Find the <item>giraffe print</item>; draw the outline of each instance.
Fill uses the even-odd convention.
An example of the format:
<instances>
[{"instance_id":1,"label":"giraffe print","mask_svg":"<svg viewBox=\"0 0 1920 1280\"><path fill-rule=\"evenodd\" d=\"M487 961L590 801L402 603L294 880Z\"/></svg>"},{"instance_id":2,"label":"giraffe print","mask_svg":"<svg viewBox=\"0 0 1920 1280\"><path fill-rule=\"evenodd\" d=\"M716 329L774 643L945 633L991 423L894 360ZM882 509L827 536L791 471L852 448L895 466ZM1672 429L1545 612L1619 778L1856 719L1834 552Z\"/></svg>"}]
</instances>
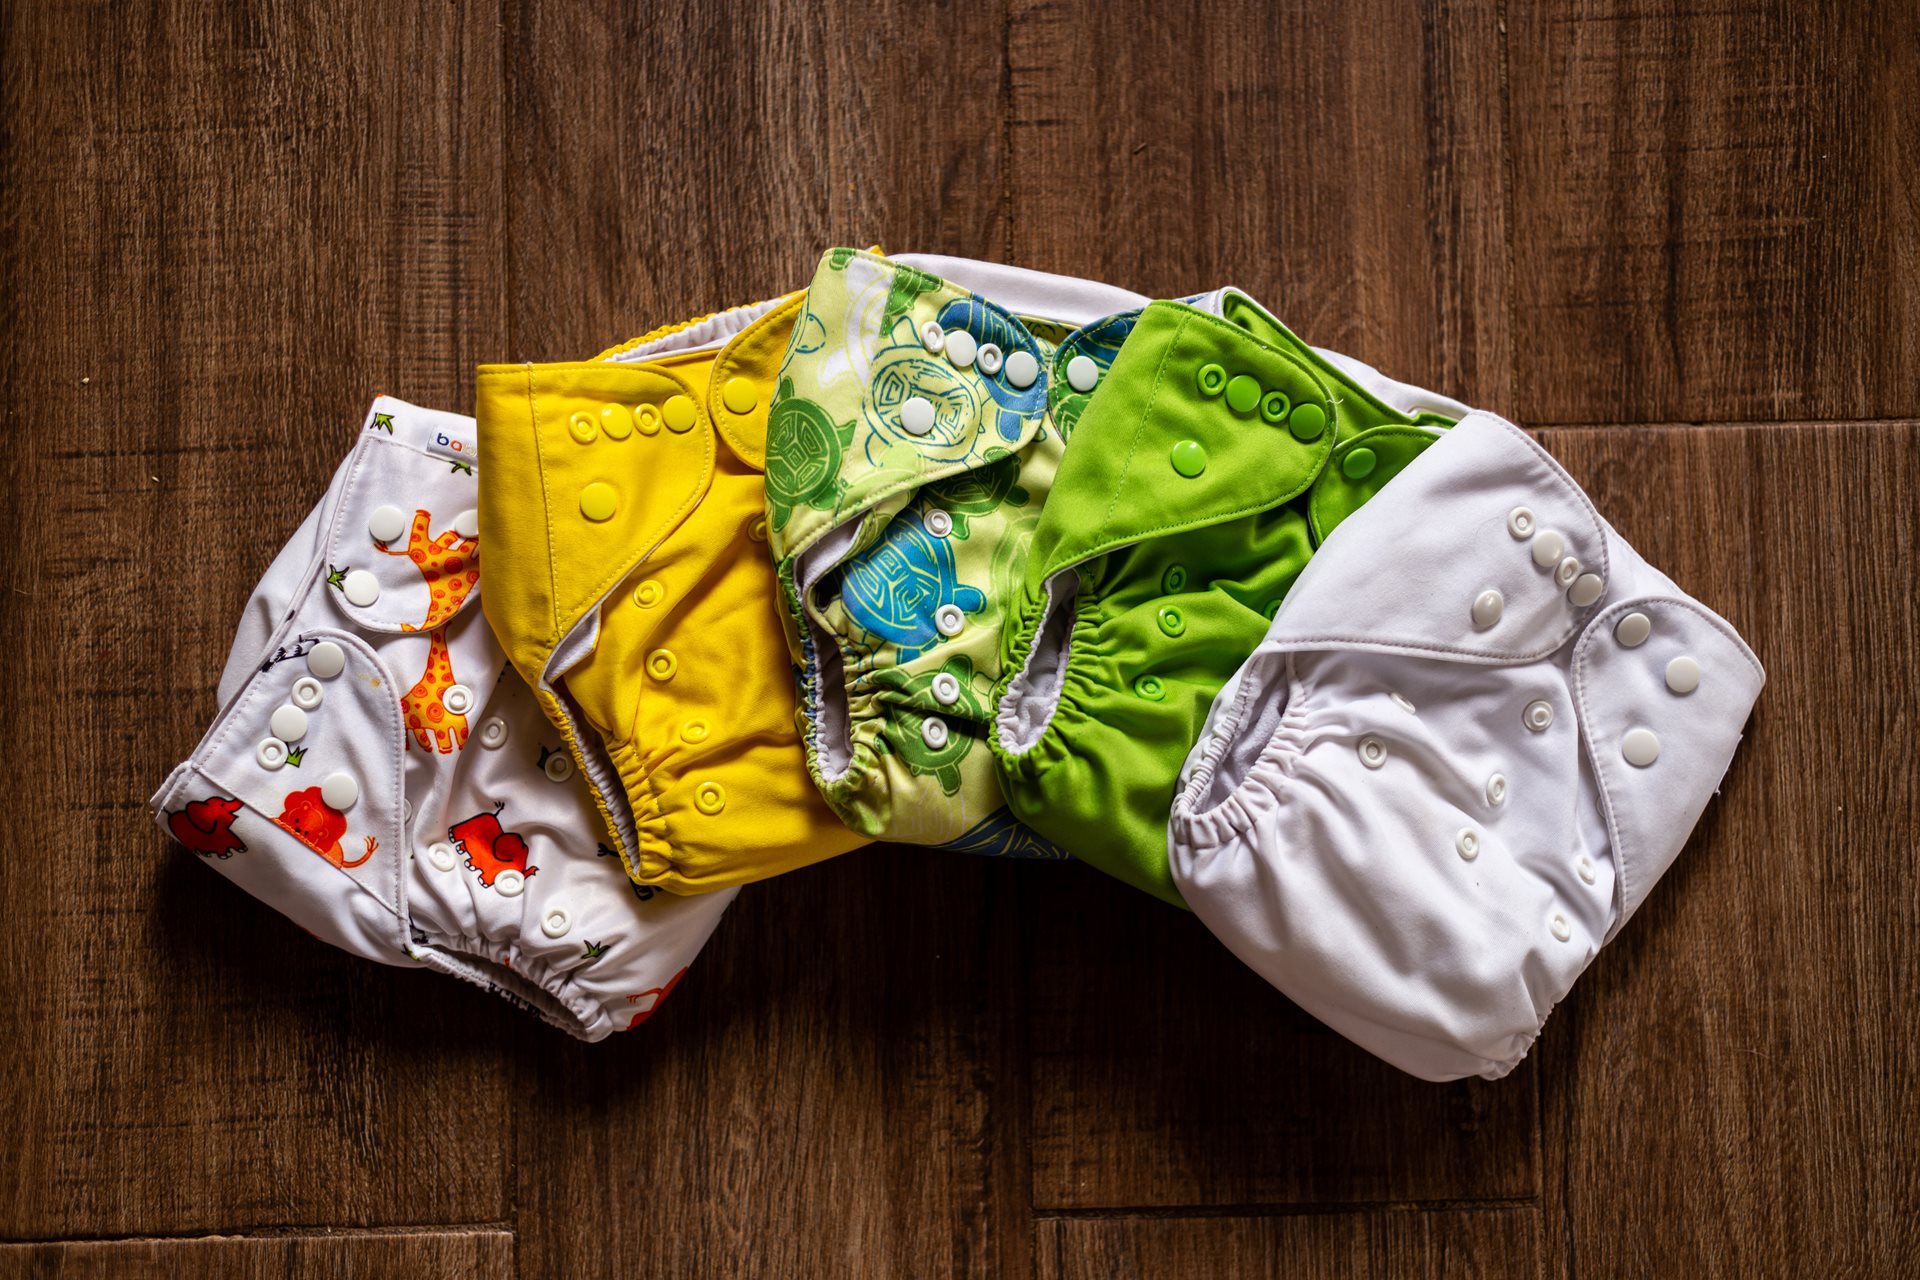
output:
<instances>
[{"instance_id":1,"label":"giraffe print","mask_svg":"<svg viewBox=\"0 0 1920 1280\"><path fill-rule=\"evenodd\" d=\"M402 710L407 730L423 751L437 750L443 754L451 754L457 747L464 748L468 734L467 716L450 712L442 701L445 690L455 683L444 626L430 632L430 648L425 670L417 683L402 697Z\"/></svg>"},{"instance_id":2,"label":"giraffe print","mask_svg":"<svg viewBox=\"0 0 1920 1280\"><path fill-rule=\"evenodd\" d=\"M414 515L406 548L397 550L377 541L375 546L389 555L405 555L418 567L429 588L431 598L427 618L420 625L401 624L404 631L430 631L441 626L457 613L478 580L478 538L463 539L455 529L449 529L436 539L430 536L430 512L419 508Z\"/></svg>"}]
</instances>

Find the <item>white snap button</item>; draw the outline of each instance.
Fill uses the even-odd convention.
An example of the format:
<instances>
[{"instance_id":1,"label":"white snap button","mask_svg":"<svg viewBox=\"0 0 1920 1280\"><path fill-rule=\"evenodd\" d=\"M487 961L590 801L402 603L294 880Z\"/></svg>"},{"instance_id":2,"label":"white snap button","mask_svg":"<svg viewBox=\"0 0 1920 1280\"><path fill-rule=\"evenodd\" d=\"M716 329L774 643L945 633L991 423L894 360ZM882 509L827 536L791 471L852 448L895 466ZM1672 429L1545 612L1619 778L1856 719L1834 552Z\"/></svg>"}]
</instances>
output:
<instances>
[{"instance_id":1,"label":"white snap button","mask_svg":"<svg viewBox=\"0 0 1920 1280\"><path fill-rule=\"evenodd\" d=\"M1550 917L1550 928L1553 935L1557 940L1564 942L1570 939L1571 929L1569 922L1563 914L1556 912Z\"/></svg>"},{"instance_id":2,"label":"white snap button","mask_svg":"<svg viewBox=\"0 0 1920 1280\"><path fill-rule=\"evenodd\" d=\"M1504 603L1503 597L1499 591L1494 589L1487 589L1478 595L1472 603L1471 614L1474 625L1483 630L1491 627L1499 621L1503 613Z\"/></svg>"},{"instance_id":3,"label":"white snap button","mask_svg":"<svg viewBox=\"0 0 1920 1280\"><path fill-rule=\"evenodd\" d=\"M1525 540L1532 536L1536 527L1535 517L1529 507L1519 506L1511 510L1507 519L1507 526L1511 536L1517 540Z\"/></svg>"},{"instance_id":4,"label":"white snap button","mask_svg":"<svg viewBox=\"0 0 1920 1280\"><path fill-rule=\"evenodd\" d=\"M1384 763L1388 754L1385 744L1378 737L1368 736L1361 739L1357 746L1358 754L1363 764L1370 769L1379 769Z\"/></svg>"},{"instance_id":5,"label":"white snap button","mask_svg":"<svg viewBox=\"0 0 1920 1280\"><path fill-rule=\"evenodd\" d=\"M507 725L503 720L496 717L486 721L481 727L479 736L482 746L488 749L498 749L507 742L509 734Z\"/></svg>"},{"instance_id":6,"label":"white snap button","mask_svg":"<svg viewBox=\"0 0 1920 1280\"><path fill-rule=\"evenodd\" d=\"M1390 692L1390 699L1398 706L1409 714L1416 714L1416 708L1410 699L1397 692Z\"/></svg>"},{"instance_id":7,"label":"white snap button","mask_svg":"<svg viewBox=\"0 0 1920 1280\"><path fill-rule=\"evenodd\" d=\"M1496 772L1490 776L1485 785L1485 797L1489 805L1497 807L1503 804L1507 796L1508 790L1508 783L1503 774Z\"/></svg>"},{"instance_id":8,"label":"white snap button","mask_svg":"<svg viewBox=\"0 0 1920 1280\"><path fill-rule=\"evenodd\" d=\"M921 436L928 434L935 424L935 411L931 402L922 396L909 396L902 405L900 412L900 421L903 428L912 435Z\"/></svg>"},{"instance_id":9,"label":"white snap button","mask_svg":"<svg viewBox=\"0 0 1920 1280\"><path fill-rule=\"evenodd\" d=\"M352 776L343 772L337 772L328 776L321 784L321 798L331 808L344 811L356 804L359 794L358 783Z\"/></svg>"},{"instance_id":10,"label":"white snap button","mask_svg":"<svg viewBox=\"0 0 1920 1280\"><path fill-rule=\"evenodd\" d=\"M542 766L543 772L549 780L558 783L567 781L574 774L574 762L570 754L564 751L550 753Z\"/></svg>"},{"instance_id":11,"label":"white snap button","mask_svg":"<svg viewBox=\"0 0 1920 1280\"><path fill-rule=\"evenodd\" d=\"M977 354L978 346L976 339L969 333L963 330L957 330L946 333L944 341L945 354L948 360L957 367L966 368L973 364Z\"/></svg>"},{"instance_id":12,"label":"white snap button","mask_svg":"<svg viewBox=\"0 0 1920 1280\"><path fill-rule=\"evenodd\" d=\"M928 351L936 354L942 351L945 338L944 331L937 320L928 320L921 325L920 330L921 341Z\"/></svg>"},{"instance_id":13,"label":"white snap button","mask_svg":"<svg viewBox=\"0 0 1920 1280\"><path fill-rule=\"evenodd\" d=\"M378 579L369 571L357 569L347 573L342 584L344 593L349 602L360 607L367 607L377 602L381 594Z\"/></svg>"},{"instance_id":14,"label":"white snap button","mask_svg":"<svg viewBox=\"0 0 1920 1280\"><path fill-rule=\"evenodd\" d=\"M1531 552L1534 563L1541 568L1552 568L1561 560L1565 546L1563 536L1555 530L1544 529L1537 532L1532 539Z\"/></svg>"},{"instance_id":15,"label":"white snap button","mask_svg":"<svg viewBox=\"0 0 1920 1280\"><path fill-rule=\"evenodd\" d=\"M1571 556L1566 556L1559 564L1555 573L1556 583L1563 588L1569 587L1578 579L1581 567L1578 558Z\"/></svg>"},{"instance_id":16,"label":"white snap button","mask_svg":"<svg viewBox=\"0 0 1920 1280\"><path fill-rule=\"evenodd\" d=\"M1017 351L1006 357L1005 368L1007 382L1017 389L1024 389L1032 386L1038 377L1039 367L1037 358L1029 352Z\"/></svg>"},{"instance_id":17,"label":"white snap button","mask_svg":"<svg viewBox=\"0 0 1920 1280\"><path fill-rule=\"evenodd\" d=\"M1651 629L1650 621L1646 614L1637 611L1624 615L1616 625L1615 633L1616 641L1624 647L1631 648L1637 647L1649 637Z\"/></svg>"},{"instance_id":18,"label":"white snap button","mask_svg":"<svg viewBox=\"0 0 1920 1280\"><path fill-rule=\"evenodd\" d=\"M929 716L922 721L921 730L923 741L927 747L937 751L947 746L950 736L948 725L941 717Z\"/></svg>"},{"instance_id":19,"label":"white snap button","mask_svg":"<svg viewBox=\"0 0 1920 1280\"><path fill-rule=\"evenodd\" d=\"M543 933L549 938L560 938L567 934L571 927L571 919L568 911L560 907L550 907L543 913L541 925Z\"/></svg>"},{"instance_id":20,"label":"white snap button","mask_svg":"<svg viewBox=\"0 0 1920 1280\"><path fill-rule=\"evenodd\" d=\"M278 770L286 763L288 748L286 742L274 737L266 737L258 742L255 753L257 763L269 770Z\"/></svg>"},{"instance_id":21,"label":"white snap button","mask_svg":"<svg viewBox=\"0 0 1920 1280\"><path fill-rule=\"evenodd\" d=\"M469 687L456 683L446 688L441 695L442 704L448 712L454 715L463 716L472 710L475 704L475 696Z\"/></svg>"},{"instance_id":22,"label":"white snap button","mask_svg":"<svg viewBox=\"0 0 1920 1280\"><path fill-rule=\"evenodd\" d=\"M1698 662L1690 656L1683 655L1673 659L1667 666L1665 677L1667 685L1672 692L1683 695L1692 693L1698 686L1701 674Z\"/></svg>"},{"instance_id":23,"label":"white snap button","mask_svg":"<svg viewBox=\"0 0 1920 1280\"><path fill-rule=\"evenodd\" d=\"M1554 711L1551 705L1543 700L1537 700L1527 705L1523 713L1523 722L1530 731L1541 732L1550 727L1554 719Z\"/></svg>"},{"instance_id":24,"label":"white snap button","mask_svg":"<svg viewBox=\"0 0 1920 1280\"><path fill-rule=\"evenodd\" d=\"M1003 351L996 344L988 343L979 347L974 363L981 373L990 377L999 373L1004 363Z\"/></svg>"},{"instance_id":25,"label":"white snap button","mask_svg":"<svg viewBox=\"0 0 1920 1280\"><path fill-rule=\"evenodd\" d=\"M331 641L321 641L307 653L306 664L310 674L324 680L331 680L339 675L345 664L345 652L339 644Z\"/></svg>"},{"instance_id":26,"label":"white snap button","mask_svg":"<svg viewBox=\"0 0 1920 1280\"><path fill-rule=\"evenodd\" d=\"M931 683L931 690L936 701L943 705L953 705L959 699L961 688L958 679L949 672L941 672L936 675Z\"/></svg>"},{"instance_id":27,"label":"white snap button","mask_svg":"<svg viewBox=\"0 0 1920 1280\"><path fill-rule=\"evenodd\" d=\"M429 860L436 869L445 872L453 870L457 864L458 856L454 847L445 842L436 842L429 846L427 852Z\"/></svg>"},{"instance_id":28,"label":"white snap button","mask_svg":"<svg viewBox=\"0 0 1920 1280\"><path fill-rule=\"evenodd\" d=\"M1569 600L1577 607L1586 607L1596 602L1604 592L1604 580L1598 574L1586 573L1574 580L1568 591Z\"/></svg>"},{"instance_id":29,"label":"white snap button","mask_svg":"<svg viewBox=\"0 0 1920 1280\"><path fill-rule=\"evenodd\" d=\"M1097 384L1099 377L1099 369L1097 363L1091 358L1085 355L1077 355L1068 362L1066 372L1069 385L1075 391L1084 393L1092 391Z\"/></svg>"},{"instance_id":30,"label":"white snap button","mask_svg":"<svg viewBox=\"0 0 1920 1280\"><path fill-rule=\"evenodd\" d=\"M273 712L269 726L274 737L288 743L297 741L304 737L308 727L308 718L305 711L294 705L282 705Z\"/></svg>"},{"instance_id":31,"label":"white snap button","mask_svg":"<svg viewBox=\"0 0 1920 1280\"><path fill-rule=\"evenodd\" d=\"M518 897L525 889L525 876L518 871L507 869L497 873L492 886L501 897Z\"/></svg>"},{"instance_id":32,"label":"white snap button","mask_svg":"<svg viewBox=\"0 0 1920 1280\"><path fill-rule=\"evenodd\" d=\"M479 523L477 510L469 508L457 514L453 523L454 532L462 539L477 539L479 535Z\"/></svg>"},{"instance_id":33,"label":"white snap button","mask_svg":"<svg viewBox=\"0 0 1920 1280\"><path fill-rule=\"evenodd\" d=\"M316 709L323 701L323 688L320 682L311 676L304 676L296 680L291 691L291 700L296 707L308 711Z\"/></svg>"},{"instance_id":34,"label":"white snap button","mask_svg":"<svg viewBox=\"0 0 1920 1280\"><path fill-rule=\"evenodd\" d=\"M925 525L928 532L939 539L949 537L953 527L952 517L946 510L936 508L928 511L925 520Z\"/></svg>"},{"instance_id":35,"label":"white snap button","mask_svg":"<svg viewBox=\"0 0 1920 1280\"><path fill-rule=\"evenodd\" d=\"M404 536L408 532L409 522L407 514L396 507L389 505L381 505L370 516L368 530L374 540L383 543L393 542Z\"/></svg>"},{"instance_id":36,"label":"white snap button","mask_svg":"<svg viewBox=\"0 0 1920 1280\"><path fill-rule=\"evenodd\" d=\"M936 610L935 617L936 628L942 635L950 637L957 635L965 628L965 615L957 605L949 603L941 606Z\"/></svg>"},{"instance_id":37,"label":"white snap button","mask_svg":"<svg viewBox=\"0 0 1920 1280\"><path fill-rule=\"evenodd\" d=\"M413 808L409 799L403 796L402 803L402 819L403 825L410 824L413 813Z\"/></svg>"},{"instance_id":38,"label":"white snap button","mask_svg":"<svg viewBox=\"0 0 1920 1280\"><path fill-rule=\"evenodd\" d=\"M1659 740L1652 731L1644 728L1637 728L1628 731L1622 738L1622 755L1629 763L1640 768L1648 767L1656 761L1660 752Z\"/></svg>"},{"instance_id":39,"label":"white snap button","mask_svg":"<svg viewBox=\"0 0 1920 1280\"><path fill-rule=\"evenodd\" d=\"M1462 828L1456 835L1456 851L1464 861L1471 861L1475 859L1480 851L1481 842L1479 834L1473 828Z\"/></svg>"},{"instance_id":40,"label":"white snap button","mask_svg":"<svg viewBox=\"0 0 1920 1280\"><path fill-rule=\"evenodd\" d=\"M1587 855L1583 854L1576 859L1575 868L1578 875L1583 882L1590 885L1594 883L1596 878L1596 872L1594 864Z\"/></svg>"}]
</instances>

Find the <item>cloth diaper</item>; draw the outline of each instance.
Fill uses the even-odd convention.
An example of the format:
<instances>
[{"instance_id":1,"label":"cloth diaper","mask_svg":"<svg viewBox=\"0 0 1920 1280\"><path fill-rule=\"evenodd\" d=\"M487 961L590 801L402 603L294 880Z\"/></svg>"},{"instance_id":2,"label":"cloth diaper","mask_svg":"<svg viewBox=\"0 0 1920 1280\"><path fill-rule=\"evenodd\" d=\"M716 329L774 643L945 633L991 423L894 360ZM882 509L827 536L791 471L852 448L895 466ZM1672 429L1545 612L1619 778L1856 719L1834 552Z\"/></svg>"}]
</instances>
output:
<instances>
[{"instance_id":1,"label":"cloth diaper","mask_svg":"<svg viewBox=\"0 0 1920 1280\"><path fill-rule=\"evenodd\" d=\"M383 964L428 967L493 990L590 1042L644 1022L682 976L734 895L679 899L633 885L596 837L599 823L570 758L502 654L478 607L479 539L474 421L381 397L322 500L275 559L248 603L219 688L223 710L205 737L150 801L160 826L230 879L324 941Z\"/></svg>"},{"instance_id":2,"label":"cloth diaper","mask_svg":"<svg viewBox=\"0 0 1920 1280\"><path fill-rule=\"evenodd\" d=\"M1187 302L1157 302L1147 307L1085 405L1033 536L1003 640L993 748L1012 813L1074 856L1171 903L1182 904L1167 863L1166 823L1180 771L1214 696L1257 646L1281 601L1323 537L1423 451L1466 408L1444 397L1392 381L1359 362L1308 347L1243 293L1228 289Z\"/></svg>"},{"instance_id":3,"label":"cloth diaper","mask_svg":"<svg viewBox=\"0 0 1920 1280\"><path fill-rule=\"evenodd\" d=\"M1214 703L1172 809L1169 834L1174 880L1197 914L1234 952L1298 1004L1364 1048L1421 1078L1502 1077L1524 1057L1549 1013L1602 946L1615 937L1677 855L1728 766L1765 673L1732 627L1650 566L1602 519L1581 489L1546 452L1501 418L1473 412L1406 468L1383 497L1347 519L1302 573L1264 640Z\"/></svg>"},{"instance_id":4,"label":"cloth diaper","mask_svg":"<svg viewBox=\"0 0 1920 1280\"><path fill-rule=\"evenodd\" d=\"M487 613L506 650L586 775L633 880L689 895L772 876L865 844L828 809L810 782L796 728L794 698L767 544L764 480L766 425L779 359L802 303L796 293L656 332L587 362L482 367L478 376L478 431L491 465L481 475L481 512L488 549Z\"/></svg>"},{"instance_id":5,"label":"cloth diaper","mask_svg":"<svg viewBox=\"0 0 1920 1280\"><path fill-rule=\"evenodd\" d=\"M1146 299L1113 287L992 264L836 249L820 262L787 354L768 432L767 522L786 612L787 638L801 683L801 718L809 768L824 797L849 826L868 836L988 854L1057 857L1059 852L1008 816L984 739L1000 660L1000 631L1079 401L1061 410L1057 387L1089 391Z\"/></svg>"}]
</instances>

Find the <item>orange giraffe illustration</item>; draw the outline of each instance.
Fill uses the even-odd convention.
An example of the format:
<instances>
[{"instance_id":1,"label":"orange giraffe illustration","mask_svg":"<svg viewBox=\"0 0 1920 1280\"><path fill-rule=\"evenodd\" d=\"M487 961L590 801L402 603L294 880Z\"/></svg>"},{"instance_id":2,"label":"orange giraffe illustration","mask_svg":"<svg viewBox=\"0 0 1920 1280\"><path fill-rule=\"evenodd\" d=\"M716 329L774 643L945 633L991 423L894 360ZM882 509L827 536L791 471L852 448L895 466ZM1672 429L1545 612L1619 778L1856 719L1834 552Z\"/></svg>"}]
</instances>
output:
<instances>
[{"instance_id":1,"label":"orange giraffe illustration","mask_svg":"<svg viewBox=\"0 0 1920 1280\"><path fill-rule=\"evenodd\" d=\"M446 690L456 683L443 625L458 612L478 580L478 538L464 538L453 528L435 538L431 536L429 510L416 509L404 551L376 541L375 545L386 554L408 556L420 571L431 593L428 614L421 625L402 624L403 631L430 631L430 650L423 675L401 700L407 730L423 750L449 754L465 745L469 730L466 716L449 711L442 700Z\"/></svg>"}]
</instances>

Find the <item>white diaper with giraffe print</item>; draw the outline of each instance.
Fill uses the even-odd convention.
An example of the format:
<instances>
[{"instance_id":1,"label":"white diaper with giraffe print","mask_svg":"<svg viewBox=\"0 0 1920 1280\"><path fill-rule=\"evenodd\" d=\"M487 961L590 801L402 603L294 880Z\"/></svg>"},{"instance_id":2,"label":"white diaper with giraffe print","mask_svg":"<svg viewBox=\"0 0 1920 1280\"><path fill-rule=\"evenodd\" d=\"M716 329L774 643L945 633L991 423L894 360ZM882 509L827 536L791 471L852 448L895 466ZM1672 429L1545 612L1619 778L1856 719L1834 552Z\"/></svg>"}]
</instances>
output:
<instances>
[{"instance_id":1,"label":"white diaper with giraffe print","mask_svg":"<svg viewBox=\"0 0 1920 1280\"><path fill-rule=\"evenodd\" d=\"M569 754L496 643L479 605L480 536L473 419L379 398L322 500L270 566L248 603L218 691L223 708L210 731L150 802L161 826L210 865L323 940L382 963L430 967L494 990L586 1040L644 1022L693 960L737 890L683 897L636 886L601 840L601 823Z\"/></svg>"}]
</instances>

